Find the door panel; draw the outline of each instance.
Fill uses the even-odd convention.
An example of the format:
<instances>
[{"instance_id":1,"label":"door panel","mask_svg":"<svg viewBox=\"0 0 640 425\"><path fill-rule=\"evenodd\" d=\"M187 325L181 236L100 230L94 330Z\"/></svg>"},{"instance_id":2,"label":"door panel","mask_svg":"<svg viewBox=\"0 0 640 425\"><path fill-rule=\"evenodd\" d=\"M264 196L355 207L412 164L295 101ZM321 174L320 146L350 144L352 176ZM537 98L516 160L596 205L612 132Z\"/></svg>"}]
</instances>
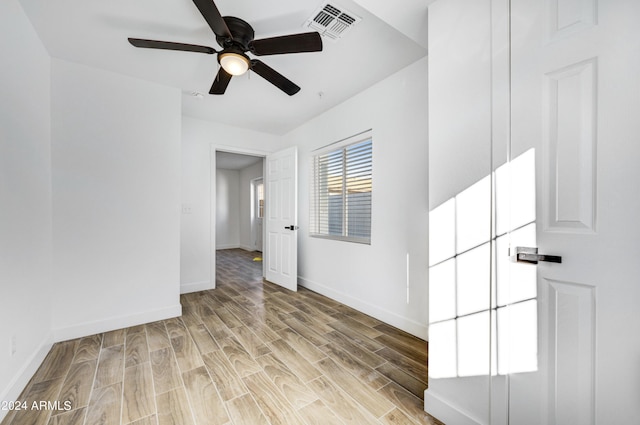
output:
<instances>
[{"instance_id":1,"label":"door panel","mask_svg":"<svg viewBox=\"0 0 640 425\"><path fill-rule=\"evenodd\" d=\"M597 59L592 58L546 73L544 77L543 88L545 95L543 106L548 122L544 123L547 142L546 168L543 172L547 178L546 191L543 198L547 206L545 213L545 226L547 230L564 231L595 232L596 206L596 179L597 77Z\"/></svg>"},{"instance_id":2,"label":"door panel","mask_svg":"<svg viewBox=\"0 0 640 425\"><path fill-rule=\"evenodd\" d=\"M293 147L267 156L265 201L267 214L265 220L267 243L268 249L265 254L266 268L266 279L270 281L293 291L297 291L297 149Z\"/></svg>"},{"instance_id":3,"label":"door panel","mask_svg":"<svg viewBox=\"0 0 640 425\"><path fill-rule=\"evenodd\" d=\"M640 317L629 299L640 299L640 286L628 284L638 280L638 199L629 182L640 182L637 162L640 156L638 137L640 54L640 30L636 22L640 13L640 1L614 0L596 2L592 0L511 0L511 54L510 71L511 127L510 150L512 159L529 150L535 151L537 243L540 253L562 255L562 264L540 263L535 266L538 284L538 368L534 373L509 375L509 424L617 424L638 422L640 393L634 379L640 375L640 338L638 333L623 330Z\"/></svg>"},{"instance_id":4,"label":"door panel","mask_svg":"<svg viewBox=\"0 0 640 425\"><path fill-rule=\"evenodd\" d=\"M553 383L549 388L548 398L550 403L549 410L554 414L550 419L551 423L566 424L564 423L591 424L595 421L595 340L595 306L596 298L595 287L546 279L544 284L548 286L549 297L548 301L549 332L547 336L549 343L549 358L555 361L549 362L549 382Z\"/></svg>"}]
</instances>

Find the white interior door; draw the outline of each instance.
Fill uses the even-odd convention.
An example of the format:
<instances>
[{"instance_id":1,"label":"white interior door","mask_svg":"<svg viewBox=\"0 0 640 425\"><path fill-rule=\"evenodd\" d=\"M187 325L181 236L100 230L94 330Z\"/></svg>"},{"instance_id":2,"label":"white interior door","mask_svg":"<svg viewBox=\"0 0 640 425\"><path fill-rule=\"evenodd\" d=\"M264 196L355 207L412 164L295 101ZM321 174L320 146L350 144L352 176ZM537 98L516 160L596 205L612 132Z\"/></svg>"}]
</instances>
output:
<instances>
[{"instance_id":1,"label":"white interior door","mask_svg":"<svg viewBox=\"0 0 640 425\"><path fill-rule=\"evenodd\" d=\"M267 161L265 183L265 202L266 212L264 221L265 225L266 249L264 254L266 279L270 281L293 291L297 291L297 147L292 147L267 156Z\"/></svg>"},{"instance_id":2,"label":"white interior door","mask_svg":"<svg viewBox=\"0 0 640 425\"><path fill-rule=\"evenodd\" d=\"M640 178L640 0L511 0L511 168L517 176L511 183L511 196L520 196L527 187L535 189L535 220L527 235L511 236L510 245L536 243L540 253L562 256L562 263L539 262L537 266L519 265L512 270L510 295L521 293L502 312L511 317L506 331L512 337L507 348L498 340L497 356L511 359L506 390L508 398L507 417L510 424L602 425L640 423L640 307L640 233L638 185ZM527 224L519 221L524 202L511 199L511 228ZM497 337L501 335L501 308L497 312ZM500 202L500 175L496 177L496 198ZM533 287L519 273L533 275ZM505 253L498 242L498 263ZM527 166L536 177L527 180Z\"/></svg>"}]
</instances>

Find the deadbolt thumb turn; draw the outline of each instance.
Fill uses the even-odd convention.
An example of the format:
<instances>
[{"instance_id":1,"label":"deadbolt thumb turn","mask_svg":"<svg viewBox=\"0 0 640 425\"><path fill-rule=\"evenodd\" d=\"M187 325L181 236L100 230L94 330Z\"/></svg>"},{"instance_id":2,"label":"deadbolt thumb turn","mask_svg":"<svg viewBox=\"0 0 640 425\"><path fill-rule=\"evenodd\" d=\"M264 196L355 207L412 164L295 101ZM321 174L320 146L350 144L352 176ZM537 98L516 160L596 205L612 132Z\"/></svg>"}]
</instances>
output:
<instances>
[{"instance_id":1,"label":"deadbolt thumb turn","mask_svg":"<svg viewBox=\"0 0 640 425\"><path fill-rule=\"evenodd\" d=\"M533 264L536 264L540 261L550 262L557 263L562 263L562 256L548 255L538 254L538 248L524 247L515 247L515 255L512 255L512 259L517 262L521 262Z\"/></svg>"}]
</instances>

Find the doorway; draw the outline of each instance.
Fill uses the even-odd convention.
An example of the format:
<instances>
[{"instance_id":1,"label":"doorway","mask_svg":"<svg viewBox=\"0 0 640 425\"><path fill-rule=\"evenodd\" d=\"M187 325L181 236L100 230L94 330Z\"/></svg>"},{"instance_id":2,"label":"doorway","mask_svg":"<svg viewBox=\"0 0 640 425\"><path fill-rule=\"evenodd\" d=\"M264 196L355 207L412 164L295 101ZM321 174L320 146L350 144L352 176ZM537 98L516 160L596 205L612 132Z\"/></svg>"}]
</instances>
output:
<instances>
[{"instance_id":1,"label":"doorway","mask_svg":"<svg viewBox=\"0 0 640 425\"><path fill-rule=\"evenodd\" d=\"M258 225L260 209L255 206L258 195L262 195L262 201L264 206L264 190L259 194L255 192L264 186L257 184L262 181L264 173L264 155L214 150L212 161L215 166L212 171L212 227L213 231L212 244L212 276L216 276L216 251L223 250L242 250L250 254L260 262L262 257L262 226Z\"/></svg>"},{"instance_id":2,"label":"doorway","mask_svg":"<svg viewBox=\"0 0 640 425\"><path fill-rule=\"evenodd\" d=\"M297 147L291 147L272 153L253 151L224 150L212 146L211 154L210 199L211 204L210 271L211 280L215 282L216 272L216 249L239 247L250 251L254 249L250 243L243 243L251 234L249 225L236 230L235 219L239 219L241 224L250 222L251 205L251 194L243 195L233 191L234 185L243 190L250 188L250 180L257 179L261 173L264 177L264 224L262 233L263 239L263 276L271 282L293 291L297 291L297 199L298 195L297 174ZM250 161L252 166L233 165L237 161ZM238 172L242 178L235 184ZM239 207L234 211L234 205L244 205ZM218 157L222 158L218 167Z\"/></svg>"}]
</instances>

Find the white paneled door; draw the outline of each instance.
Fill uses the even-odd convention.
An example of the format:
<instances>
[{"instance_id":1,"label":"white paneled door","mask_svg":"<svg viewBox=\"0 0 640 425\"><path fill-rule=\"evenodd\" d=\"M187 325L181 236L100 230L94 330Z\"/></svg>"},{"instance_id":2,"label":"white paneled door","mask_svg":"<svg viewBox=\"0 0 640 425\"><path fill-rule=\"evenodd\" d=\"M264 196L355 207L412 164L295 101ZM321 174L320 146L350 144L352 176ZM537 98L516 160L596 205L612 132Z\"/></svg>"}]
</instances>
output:
<instances>
[{"instance_id":1,"label":"white paneled door","mask_svg":"<svg viewBox=\"0 0 640 425\"><path fill-rule=\"evenodd\" d=\"M266 279L271 282L293 291L297 291L297 150L296 146L267 156L267 161L265 183L265 205L266 209L264 221L266 227L265 266Z\"/></svg>"},{"instance_id":2,"label":"white paneled door","mask_svg":"<svg viewBox=\"0 0 640 425\"><path fill-rule=\"evenodd\" d=\"M498 356L512 359L507 389L508 399L507 417L509 424L592 425L640 423L640 191L640 0L511 0L510 30L511 34L511 160L534 154L536 191L535 236L539 253L562 256L562 263L540 262L533 268L537 276L537 299L515 300L509 308L497 309L497 335L501 336L501 314L510 315L510 347L497 347ZM519 351L523 346L522 334L531 328L534 344L529 346L538 351L520 372L516 367L527 354ZM530 186L512 182L513 196ZM510 208L513 218L519 214L519 203L513 200ZM512 276L511 283L515 292L521 283Z\"/></svg>"}]
</instances>

